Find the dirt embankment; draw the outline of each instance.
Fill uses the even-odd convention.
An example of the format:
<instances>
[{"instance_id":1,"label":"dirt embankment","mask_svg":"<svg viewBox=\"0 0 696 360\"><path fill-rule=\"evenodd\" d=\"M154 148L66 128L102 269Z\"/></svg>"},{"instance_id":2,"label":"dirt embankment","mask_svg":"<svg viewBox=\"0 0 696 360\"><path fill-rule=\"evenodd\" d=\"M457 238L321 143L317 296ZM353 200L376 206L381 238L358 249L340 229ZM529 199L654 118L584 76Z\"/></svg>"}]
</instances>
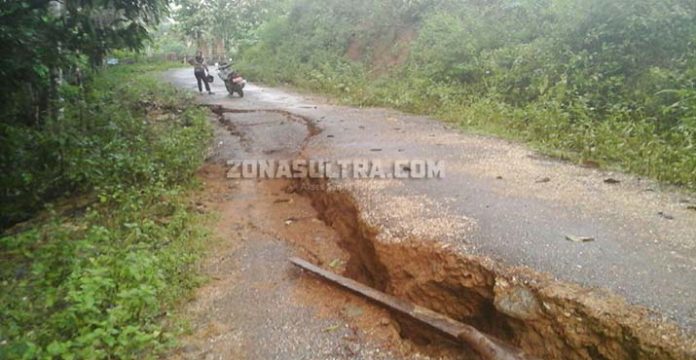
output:
<instances>
[{"instance_id":1,"label":"dirt embankment","mask_svg":"<svg viewBox=\"0 0 696 360\"><path fill-rule=\"evenodd\" d=\"M682 335L677 327L657 320L645 309L626 304L621 298L599 291L559 282L529 269L505 267L486 258L459 253L440 245L436 239L422 238L396 243L382 240L379 227L364 220L363 213L350 193L328 185L328 180L319 181L301 180L294 183L289 192L301 194L310 199L318 217L338 234L336 241L347 255L346 264L335 269L311 251L312 243L304 243L304 252L317 263L377 289L410 301L476 327L480 330L523 350L526 354L551 359L690 359L696 357L696 339ZM422 350L436 356L460 351L469 354L436 334L403 318L396 317L400 335L424 346ZM283 111L275 111L289 121L304 123L308 134L296 156L307 157L305 144L320 131L311 120ZM244 135L224 114L253 113L257 110L235 110L218 107L213 109L231 132L245 141Z\"/></svg>"},{"instance_id":2,"label":"dirt embankment","mask_svg":"<svg viewBox=\"0 0 696 360\"><path fill-rule=\"evenodd\" d=\"M543 358L566 359L690 359L696 356L696 342L683 336L675 326L651 319L651 314L645 309L628 305L621 298L600 291L584 289L574 285L557 282L547 276L525 269L508 269L486 258L458 254L438 246L434 239L413 239L406 244L396 244L380 241L380 234L376 227L362 220L361 211L346 192L328 190L327 183L299 184L314 191L305 192L326 223L338 231L342 238L341 246L351 254L345 275L383 291L408 300L474 326L481 330L523 350L528 354ZM414 328L405 328L402 334L407 337Z\"/></svg>"}]
</instances>

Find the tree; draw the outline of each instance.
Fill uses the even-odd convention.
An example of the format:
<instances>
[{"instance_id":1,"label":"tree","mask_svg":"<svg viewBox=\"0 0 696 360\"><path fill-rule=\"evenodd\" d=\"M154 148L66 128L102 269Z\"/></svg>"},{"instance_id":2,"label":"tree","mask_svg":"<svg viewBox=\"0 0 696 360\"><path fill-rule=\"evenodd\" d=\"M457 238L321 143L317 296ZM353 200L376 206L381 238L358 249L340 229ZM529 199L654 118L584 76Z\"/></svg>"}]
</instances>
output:
<instances>
[{"instance_id":1,"label":"tree","mask_svg":"<svg viewBox=\"0 0 696 360\"><path fill-rule=\"evenodd\" d=\"M186 40L194 43L197 48L217 59L224 59L229 52L249 41L253 40L256 29L273 14L277 14L285 5L286 1L258 0L176 0L178 7L174 14L178 30Z\"/></svg>"},{"instance_id":2,"label":"tree","mask_svg":"<svg viewBox=\"0 0 696 360\"><path fill-rule=\"evenodd\" d=\"M22 0L22 1L0 1L0 49L3 55L0 61L0 104L4 121L39 124L44 116L55 112L51 104L57 96L56 75L81 64L84 58L94 68L101 65L105 54L114 49L140 49L148 36L148 29L157 24L168 11L169 0L72 0Z\"/></svg>"}]
</instances>

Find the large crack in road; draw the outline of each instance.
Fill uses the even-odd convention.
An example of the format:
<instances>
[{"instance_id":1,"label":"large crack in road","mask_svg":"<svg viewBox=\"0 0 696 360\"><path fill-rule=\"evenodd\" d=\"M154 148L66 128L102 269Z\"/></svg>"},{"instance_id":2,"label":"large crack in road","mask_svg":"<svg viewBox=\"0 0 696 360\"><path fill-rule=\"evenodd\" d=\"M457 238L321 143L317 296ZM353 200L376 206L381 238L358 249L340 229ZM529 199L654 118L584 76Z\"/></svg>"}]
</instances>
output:
<instances>
[{"instance_id":1,"label":"large crack in road","mask_svg":"<svg viewBox=\"0 0 696 360\"><path fill-rule=\"evenodd\" d=\"M441 240L451 234L440 232L408 231L409 227L418 228L417 224L395 218L376 224L374 212L360 196L374 186L332 179L300 179L288 184L287 192L301 195L311 202L320 220L337 234L336 242L347 255L346 263L335 269L311 249L311 242L303 242L304 252L313 262L370 286L474 326L480 330L538 357L562 359L690 359L696 356L696 344L692 333L656 316L645 308L629 304L621 298L608 292L557 280L546 273L511 265L467 247L458 247ZM324 140L345 125L343 120L334 121L341 124L322 131L321 123L326 116L307 116L315 108L295 103L297 109L258 107L250 106L232 107L225 99L210 107L231 134L240 138L244 151L278 159L324 157L336 153L326 147ZM417 345L418 353L439 357L469 357L471 352L409 320L396 316L400 336ZM276 132L264 133L264 113L278 115L285 119L287 123L275 124ZM295 139L290 151L278 151L277 144L284 144L283 135L292 133ZM219 160L237 158L241 154L231 151L225 154L216 154ZM445 217L444 213L424 218L424 223L437 216ZM278 132L278 124L287 128ZM453 139L440 139L444 144ZM402 205L395 202L392 207Z\"/></svg>"},{"instance_id":2,"label":"large crack in road","mask_svg":"<svg viewBox=\"0 0 696 360\"><path fill-rule=\"evenodd\" d=\"M649 320L641 318L642 312L609 295L597 294L573 285L560 283L532 271L510 273L488 259L471 256L463 256L424 242L416 246L383 244L378 240L380 231L365 223L353 198L348 193L329 188L327 179L319 180L300 179L296 181L292 190L310 198L321 219L339 233L341 246L350 256L343 275L385 292L402 297L427 308L432 309L474 326L484 332L522 349L525 353L544 358L569 359L634 359L643 358L686 359L688 355L682 352L678 345L665 342L660 334L645 330L651 329ZM235 124L234 117L224 114L277 113L292 121L302 123L308 130L296 154L297 158L307 156L306 147L311 138L321 133L312 121L289 112L259 109L242 110L213 105L212 110L231 133L248 142L252 141ZM396 318L401 324L401 335L417 342L442 342L437 335L423 329L423 324L417 324L402 318Z\"/></svg>"},{"instance_id":3,"label":"large crack in road","mask_svg":"<svg viewBox=\"0 0 696 360\"><path fill-rule=\"evenodd\" d=\"M471 325L532 355L547 359L685 359L693 357L686 343L667 341L664 328L652 328L652 323L641 310L628 305L618 298L555 281L546 276L530 271L520 272L507 270L485 258L458 254L426 242L420 245L397 245L380 243L378 231L363 221L353 199L340 191L315 191L307 193L324 220L341 234L341 245L352 255L344 275ZM409 331L417 331L411 323L410 330L403 330L403 336L410 337Z\"/></svg>"}]
</instances>

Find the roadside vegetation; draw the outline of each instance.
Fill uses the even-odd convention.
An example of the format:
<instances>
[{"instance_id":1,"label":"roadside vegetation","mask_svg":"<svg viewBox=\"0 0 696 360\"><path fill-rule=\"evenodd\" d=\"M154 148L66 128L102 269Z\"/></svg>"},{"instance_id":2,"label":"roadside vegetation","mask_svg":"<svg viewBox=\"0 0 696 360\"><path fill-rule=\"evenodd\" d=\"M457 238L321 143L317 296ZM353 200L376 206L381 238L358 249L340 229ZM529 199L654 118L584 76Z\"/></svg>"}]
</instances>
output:
<instances>
[{"instance_id":1,"label":"roadside vegetation","mask_svg":"<svg viewBox=\"0 0 696 360\"><path fill-rule=\"evenodd\" d=\"M14 173L17 193L58 186L71 193L43 206L39 217L11 229L0 238L0 309L0 358L136 358L144 355L155 356L172 338L171 329L162 328L173 306L197 284L195 262L207 235L189 195L196 185L193 175L204 159L210 132L204 113L195 106L191 97L169 86L160 84L145 66L129 65L103 71L90 80L84 96L66 96L65 113L61 124L52 124L45 130L13 128L12 137L15 146L31 144L28 150L13 150L21 170ZM31 154L31 147L43 148L42 157L61 163L61 169L36 169L38 160L21 154ZM19 211L22 203L4 204L4 211Z\"/></svg>"},{"instance_id":2,"label":"roadside vegetation","mask_svg":"<svg viewBox=\"0 0 696 360\"><path fill-rule=\"evenodd\" d=\"M0 81L0 318L0 359L90 359L155 357L167 348L181 327L171 313L197 283L196 260L208 235L191 197L196 188L194 173L203 162L211 134L205 113L195 105L192 97L158 80L155 73L171 64L144 63L106 67L105 60L114 55L131 63L142 58L129 52L143 48L149 32L167 13L168 0L126 1L8 1L0 3Z\"/></svg>"},{"instance_id":3,"label":"roadside vegetation","mask_svg":"<svg viewBox=\"0 0 696 360\"><path fill-rule=\"evenodd\" d=\"M527 142L547 153L582 163L621 169L696 190L696 8L691 0L502 0L494 1L456 0L384 1L294 0L283 3L284 10L264 23L235 59L244 74L252 80L273 84L288 83L301 88L333 95L349 104L392 107L413 113L433 115L472 131L494 134Z\"/></svg>"},{"instance_id":4,"label":"roadside vegetation","mask_svg":"<svg viewBox=\"0 0 696 360\"><path fill-rule=\"evenodd\" d=\"M182 59L201 48L214 62L229 58L251 80L275 84L284 83L334 96L349 104L392 107L414 113L433 115L469 130L519 139L564 159L622 169L696 190L696 8L691 0L297 0L79 0L71 1L5 1L0 3L0 206L0 359L65 358L155 358L168 348L179 330L170 314L199 282L194 268L207 234L190 196L197 186L194 174L203 161L211 134L204 113L188 94L158 82L154 73L170 64L150 63L132 51L168 52L159 58ZM105 66L105 60L111 56L135 65ZM170 15L177 21L158 27Z\"/></svg>"}]
</instances>

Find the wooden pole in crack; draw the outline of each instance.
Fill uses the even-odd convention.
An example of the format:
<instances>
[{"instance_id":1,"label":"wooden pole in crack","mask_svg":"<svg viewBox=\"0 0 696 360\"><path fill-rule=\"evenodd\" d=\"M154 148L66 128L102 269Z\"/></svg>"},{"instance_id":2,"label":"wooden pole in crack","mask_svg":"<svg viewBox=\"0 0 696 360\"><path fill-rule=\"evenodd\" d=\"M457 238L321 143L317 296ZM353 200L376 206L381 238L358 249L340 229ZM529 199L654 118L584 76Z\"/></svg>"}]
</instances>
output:
<instances>
[{"instance_id":1,"label":"wooden pole in crack","mask_svg":"<svg viewBox=\"0 0 696 360\"><path fill-rule=\"evenodd\" d=\"M303 269L370 299L411 318L428 325L452 337L464 342L487 360L526 360L531 358L523 354L520 350L512 348L466 324L462 323L438 313L373 289L353 280L324 270L304 260L297 258L291 258L290 261L295 265Z\"/></svg>"}]
</instances>

